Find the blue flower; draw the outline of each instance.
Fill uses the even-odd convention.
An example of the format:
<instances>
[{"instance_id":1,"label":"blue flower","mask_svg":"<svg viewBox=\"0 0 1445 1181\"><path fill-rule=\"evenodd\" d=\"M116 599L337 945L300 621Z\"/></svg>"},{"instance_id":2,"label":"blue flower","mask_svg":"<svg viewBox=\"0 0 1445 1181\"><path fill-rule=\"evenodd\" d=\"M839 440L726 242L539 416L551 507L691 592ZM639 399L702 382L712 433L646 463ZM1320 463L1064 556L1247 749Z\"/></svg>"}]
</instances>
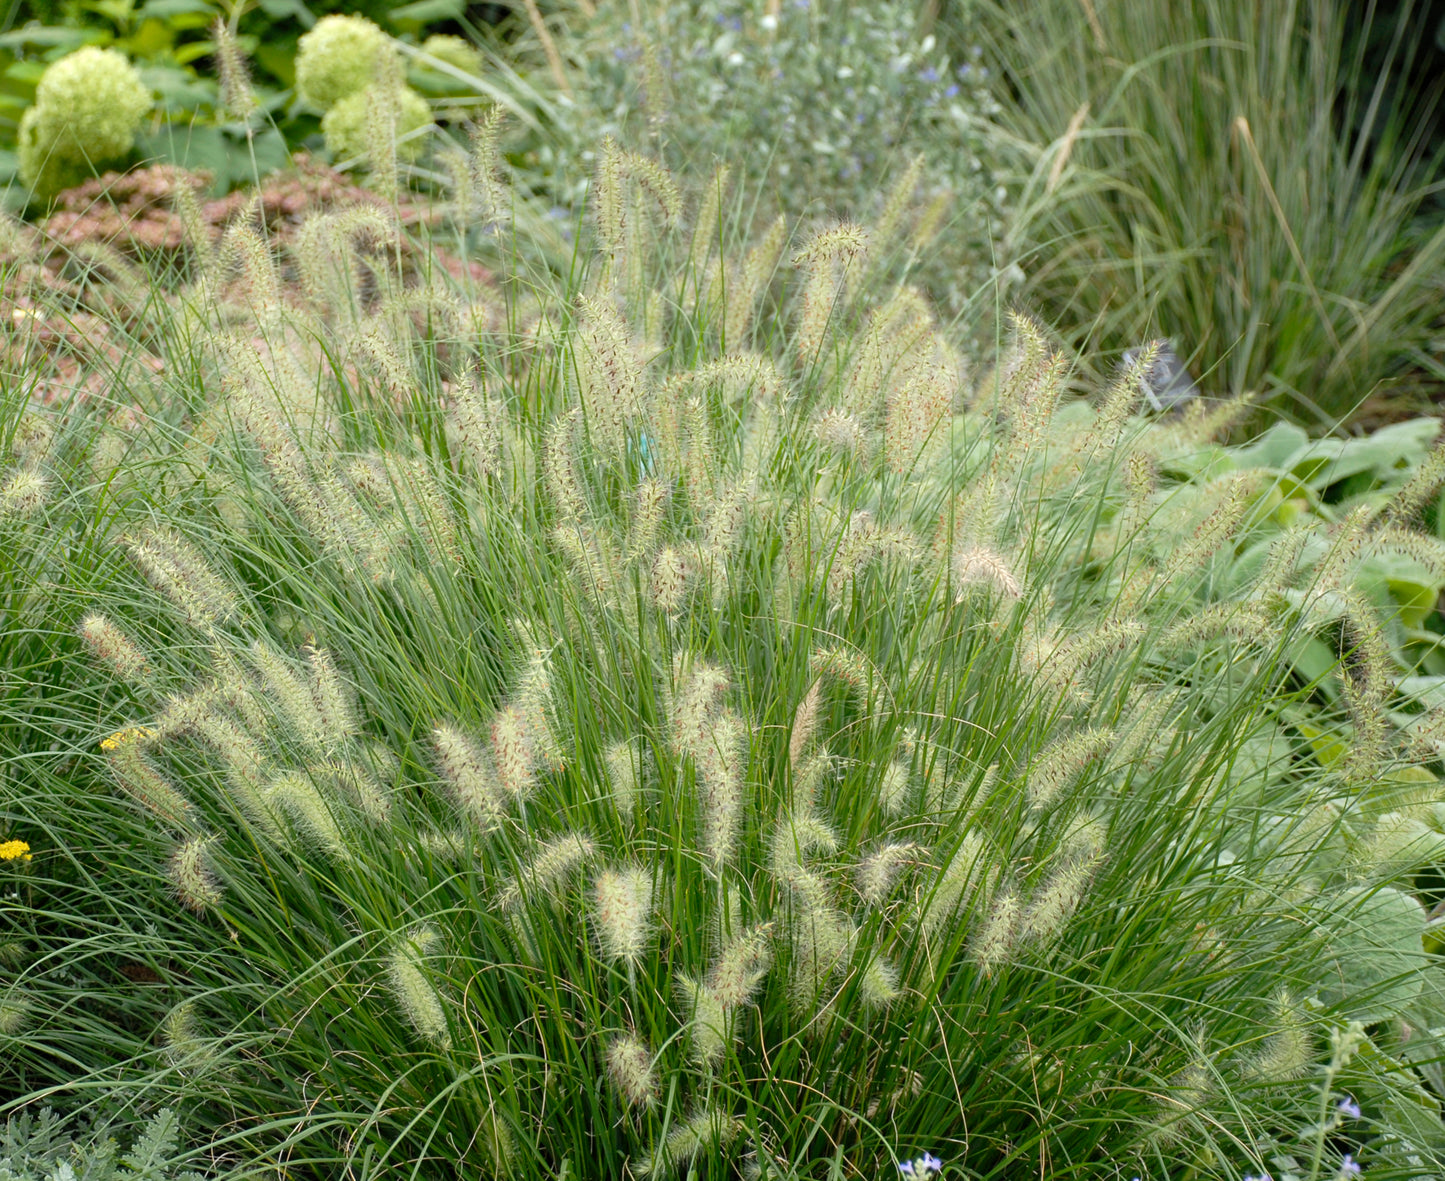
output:
<instances>
[{"instance_id":1,"label":"blue flower","mask_svg":"<svg viewBox=\"0 0 1445 1181\"><path fill-rule=\"evenodd\" d=\"M915 1168L912 1161L899 1162L899 1169L901 1174L908 1177L915 1177Z\"/></svg>"},{"instance_id":2,"label":"blue flower","mask_svg":"<svg viewBox=\"0 0 1445 1181\"><path fill-rule=\"evenodd\" d=\"M925 1153L920 1162L923 1170L936 1174L941 1172L943 1167L942 1161L928 1153Z\"/></svg>"},{"instance_id":3,"label":"blue flower","mask_svg":"<svg viewBox=\"0 0 1445 1181\"><path fill-rule=\"evenodd\" d=\"M1340 1101L1337 1107L1338 1114L1346 1118L1355 1119L1359 1119L1361 1115L1361 1109L1352 1097L1346 1097Z\"/></svg>"},{"instance_id":4,"label":"blue flower","mask_svg":"<svg viewBox=\"0 0 1445 1181\"><path fill-rule=\"evenodd\" d=\"M939 75L937 69L932 66L928 66L919 74L923 81L930 83L937 82Z\"/></svg>"},{"instance_id":5,"label":"blue flower","mask_svg":"<svg viewBox=\"0 0 1445 1181\"><path fill-rule=\"evenodd\" d=\"M1352 1155L1346 1154L1341 1162L1339 1173L1340 1177L1351 1177L1359 1175L1362 1171L1362 1167L1354 1160Z\"/></svg>"},{"instance_id":6,"label":"blue flower","mask_svg":"<svg viewBox=\"0 0 1445 1181\"><path fill-rule=\"evenodd\" d=\"M956 97L959 93L961 89L955 84L951 84L945 91L945 97L950 98Z\"/></svg>"}]
</instances>

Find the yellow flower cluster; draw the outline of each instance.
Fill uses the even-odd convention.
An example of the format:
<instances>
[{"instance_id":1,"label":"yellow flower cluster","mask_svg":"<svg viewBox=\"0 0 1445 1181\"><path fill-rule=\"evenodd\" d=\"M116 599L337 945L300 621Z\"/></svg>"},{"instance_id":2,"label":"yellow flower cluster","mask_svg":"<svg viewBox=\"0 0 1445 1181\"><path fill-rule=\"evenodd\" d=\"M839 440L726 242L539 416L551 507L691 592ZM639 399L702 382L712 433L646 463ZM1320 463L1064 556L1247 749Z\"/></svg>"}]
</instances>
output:
<instances>
[{"instance_id":1,"label":"yellow flower cluster","mask_svg":"<svg viewBox=\"0 0 1445 1181\"><path fill-rule=\"evenodd\" d=\"M100 746L101 750L108 752L114 751L122 746L138 739L151 737L154 732L144 727L130 727L116 732L101 741Z\"/></svg>"},{"instance_id":2,"label":"yellow flower cluster","mask_svg":"<svg viewBox=\"0 0 1445 1181\"><path fill-rule=\"evenodd\" d=\"M25 842L17 839L0 843L0 861L8 861L19 860L30 861L32 857L29 845Z\"/></svg>"}]
</instances>

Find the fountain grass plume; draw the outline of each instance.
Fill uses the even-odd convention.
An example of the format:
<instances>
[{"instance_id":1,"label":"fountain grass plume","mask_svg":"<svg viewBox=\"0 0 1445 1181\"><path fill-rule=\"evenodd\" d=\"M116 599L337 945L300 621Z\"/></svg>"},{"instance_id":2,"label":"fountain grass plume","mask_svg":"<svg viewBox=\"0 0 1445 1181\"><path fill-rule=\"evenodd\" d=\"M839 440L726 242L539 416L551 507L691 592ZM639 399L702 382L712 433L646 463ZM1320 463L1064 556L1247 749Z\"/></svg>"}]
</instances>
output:
<instances>
[{"instance_id":1,"label":"fountain grass plume","mask_svg":"<svg viewBox=\"0 0 1445 1181\"><path fill-rule=\"evenodd\" d=\"M386 966L389 982L398 1005L406 1019L419 1036L445 1049L451 1042L446 1007L427 970L427 961L438 953L441 947L441 935L436 928L428 924L423 924L400 935L387 959Z\"/></svg>"}]
</instances>

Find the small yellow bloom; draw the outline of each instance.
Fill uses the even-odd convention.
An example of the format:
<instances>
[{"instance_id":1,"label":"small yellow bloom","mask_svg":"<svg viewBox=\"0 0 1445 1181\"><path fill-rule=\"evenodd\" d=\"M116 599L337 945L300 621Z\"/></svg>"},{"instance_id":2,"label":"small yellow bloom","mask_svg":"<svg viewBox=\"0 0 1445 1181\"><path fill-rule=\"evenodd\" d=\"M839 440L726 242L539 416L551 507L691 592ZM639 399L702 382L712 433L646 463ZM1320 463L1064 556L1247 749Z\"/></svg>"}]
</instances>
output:
<instances>
[{"instance_id":1,"label":"small yellow bloom","mask_svg":"<svg viewBox=\"0 0 1445 1181\"><path fill-rule=\"evenodd\" d=\"M110 752L115 750L124 744L127 744L141 738L152 737L153 731L143 727L130 727L116 732L100 742L100 747L103 751Z\"/></svg>"},{"instance_id":2,"label":"small yellow bloom","mask_svg":"<svg viewBox=\"0 0 1445 1181\"><path fill-rule=\"evenodd\" d=\"M29 862L32 858L29 845L23 841L16 839L0 843L0 861L23 860Z\"/></svg>"}]
</instances>

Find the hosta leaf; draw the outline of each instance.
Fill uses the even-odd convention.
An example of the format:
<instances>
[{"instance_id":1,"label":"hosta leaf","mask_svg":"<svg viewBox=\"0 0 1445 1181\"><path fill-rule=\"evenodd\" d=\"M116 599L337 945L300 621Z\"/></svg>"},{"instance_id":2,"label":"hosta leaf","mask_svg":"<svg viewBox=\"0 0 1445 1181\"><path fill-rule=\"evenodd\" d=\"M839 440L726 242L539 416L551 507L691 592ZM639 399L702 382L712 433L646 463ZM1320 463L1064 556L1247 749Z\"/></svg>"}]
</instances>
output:
<instances>
[{"instance_id":1,"label":"hosta leaf","mask_svg":"<svg viewBox=\"0 0 1445 1181\"><path fill-rule=\"evenodd\" d=\"M1426 913L1415 898L1394 888L1372 889L1353 886L1337 896L1321 923L1327 932L1327 963L1319 991L1321 1001L1338 1009L1343 1016L1367 1024L1396 1017L1417 997L1421 987L1419 970L1427 962L1422 943Z\"/></svg>"}]
</instances>

